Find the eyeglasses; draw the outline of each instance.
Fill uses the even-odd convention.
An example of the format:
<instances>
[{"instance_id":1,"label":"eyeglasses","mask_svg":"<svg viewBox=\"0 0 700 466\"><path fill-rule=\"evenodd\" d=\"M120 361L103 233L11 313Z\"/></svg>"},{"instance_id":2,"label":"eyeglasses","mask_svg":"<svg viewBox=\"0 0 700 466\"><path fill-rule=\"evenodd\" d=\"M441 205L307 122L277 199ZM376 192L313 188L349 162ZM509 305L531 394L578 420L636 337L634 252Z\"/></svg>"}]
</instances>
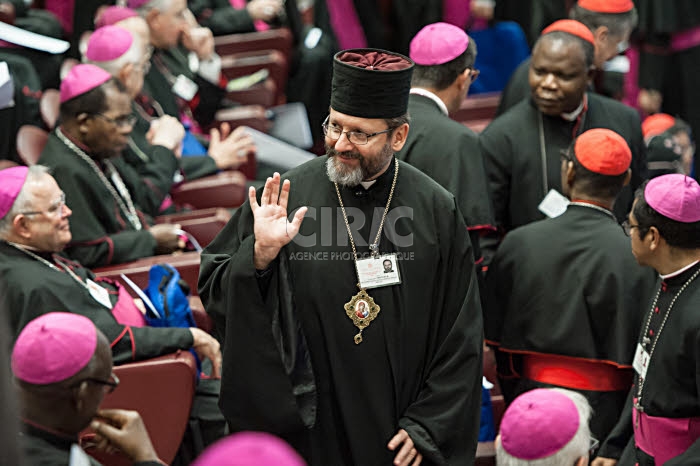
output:
<instances>
[{"instance_id":1,"label":"eyeglasses","mask_svg":"<svg viewBox=\"0 0 700 466\"><path fill-rule=\"evenodd\" d=\"M60 215L63 211L66 204L66 200L65 193L61 193L61 195L59 199L51 204L47 211L35 211L19 212L19 214L24 215L31 215L44 214L48 216L55 216Z\"/></svg>"},{"instance_id":2,"label":"eyeglasses","mask_svg":"<svg viewBox=\"0 0 700 466\"><path fill-rule=\"evenodd\" d=\"M100 113L96 113L92 116L97 116L115 125L120 128L133 127L137 120L136 115L131 114L127 115L123 115L116 118L112 118Z\"/></svg>"},{"instance_id":3,"label":"eyeglasses","mask_svg":"<svg viewBox=\"0 0 700 466\"><path fill-rule=\"evenodd\" d=\"M593 456L599 446L599 441L596 439L591 437L590 440L589 452L589 456Z\"/></svg>"},{"instance_id":4,"label":"eyeglasses","mask_svg":"<svg viewBox=\"0 0 700 466\"><path fill-rule=\"evenodd\" d=\"M71 388L77 387L84 382L87 382L102 385L104 390L106 394L112 393L118 386L120 382L119 378L112 372L108 380L103 380L95 378L86 378L79 381L72 385Z\"/></svg>"},{"instance_id":5,"label":"eyeglasses","mask_svg":"<svg viewBox=\"0 0 700 466\"><path fill-rule=\"evenodd\" d=\"M627 236L631 236L631 232L633 228L638 228L641 226L638 224L631 224L629 220L625 220L622 224L622 227L624 232Z\"/></svg>"},{"instance_id":6,"label":"eyeglasses","mask_svg":"<svg viewBox=\"0 0 700 466\"><path fill-rule=\"evenodd\" d=\"M480 74L480 70L478 69L472 68L470 71L469 77L470 81L470 84L474 82L478 78Z\"/></svg>"},{"instance_id":7,"label":"eyeglasses","mask_svg":"<svg viewBox=\"0 0 700 466\"><path fill-rule=\"evenodd\" d=\"M329 115L322 125L324 135L332 140L337 141L345 133L350 142L355 145L363 145L368 144L369 138L392 131L397 128L389 128L385 130L369 134L359 131L344 131L340 128L334 125L329 124Z\"/></svg>"}]
</instances>

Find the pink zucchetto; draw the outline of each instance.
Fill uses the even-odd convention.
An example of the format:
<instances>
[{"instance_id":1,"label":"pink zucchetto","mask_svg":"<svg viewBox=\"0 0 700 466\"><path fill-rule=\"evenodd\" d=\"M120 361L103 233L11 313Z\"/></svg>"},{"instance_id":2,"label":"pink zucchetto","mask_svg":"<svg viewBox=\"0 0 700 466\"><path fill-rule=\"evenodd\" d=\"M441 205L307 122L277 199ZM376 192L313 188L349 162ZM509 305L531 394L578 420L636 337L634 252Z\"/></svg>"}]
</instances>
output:
<instances>
[{"instance_id":1,"label":"pink zucchetto","mask_svg":"<svg viewBox=\"0 0 700 466\"><path fill-rule=\"evenodd\" d=\"M683 223L692 223L700 221L700 185L692 178L682 174L669 174L654 178L647 183L644 192L644 197L648 205L660 214L670 219Z\"/></svg>"},{"instance_id":2,"label":"pink zucchetto","mask_svg":"<svg viewBox=\"0 0 700 466\"><path fill-rule=\"evenodd\" d=\"M90 37L85 55L87 59L96 62L105 62L114 60L125 54L130 48L133 42L133 38L130 32L125 29L118 26L105 26L93 32Z\"/></svg>"},{"instance_id":3,"label":"pink zucchetto","mask_svg":"<svg viewBox=\"0 0 700 466\"><path fill-rule=\"evenodd\" d=\"M6 214L10 211L24 184L26 180L28 171L28 167L24 166L17 166L0 170L0 219L4 218Z\"/></svg>"},{"instance_id":4,"label":"pink zucchetto","mask_svg":"<svg viewBox=\"0 0 700 466\"><path fill-rule=\"evenodd\" d=\"M123 20L133 17L139 16L137 12L130 8L118 6L109 6L103 10L95 20L95 28L98 29L106 26L113 25Z\"/></svg>"},{"instance_id":5,"label":"pink zucchetto","mask_svg":"<svg viewBox=\"0 0 700 466\"><path fill-rule=\"evenodd\" d=\"M60 102L62 103L85 93L103 84L113 77L108 72L92 64L78 64L73 67L62 81L60 87Z\"/></svg>"},{"instance_id":6,"label":"pink zucchetto","mask_svg":"<svg viewBox=\"0 0 700 466\"><path fill-rule=\"evenodd\" d=\"M444 64L456 58L465 52L469 43L469 37L462 29L454 25L442 22L427 25L421 29L411 41L409 57L418 65L428 66Z\"/></svg>"},{"instance_id":7,"label":"pink zucchetto","mask_svg":"<svg viewBox=\"0 0 700 466\"><path fill-rule=\"evenodd\" d=\"M90 319L82 315L60 312L52 312L41 316L28 323L20 333L13 348L11 360L12 371L17 379L35 385L43 385L57 383L72 377L82 370L90 362L97 348L97 332L96 328Z\"/></svg>"},{"instance_id":8,"label":"pink zucchetto","mask_svg":"<svg viewBox=\"0 0 700 466\"><path fill-rule=\"evenodd\" d=\"M202 453L193 464L193 466L216 466L224 464L230 466L307 466L299 454L285 442L281 439L271 434L260 432L241 432L229 436L217 442Z\"/></svg>"},{"instance_id":9,"label":"pink zucchetto","mask_svg":"<svg viewBox=\"0 0 700 466\"><path fill-rule=\"evenodd\" d=\"M562 393L548 389L535 389L521 395L513 401L504 414L500 425L501 446L509 455L523 460L532 461L547 457L556 453L572 440L579 428L579 413L575 404L569 397Z\"/></svg>"}]
</instances>

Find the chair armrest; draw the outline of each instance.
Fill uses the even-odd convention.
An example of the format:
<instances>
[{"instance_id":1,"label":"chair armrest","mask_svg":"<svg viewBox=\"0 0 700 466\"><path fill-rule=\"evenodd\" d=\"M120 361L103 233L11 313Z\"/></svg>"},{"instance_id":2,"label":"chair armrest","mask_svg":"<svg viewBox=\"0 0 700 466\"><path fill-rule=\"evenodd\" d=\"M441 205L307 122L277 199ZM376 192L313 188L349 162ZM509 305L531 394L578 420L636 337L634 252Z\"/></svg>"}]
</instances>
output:
<instances>
[{"instance_id":1,"label":"chair armrest","mask_svg":"<svg viewBox=\"0 0 700 466\"><path fill-rule=\"evenodd\" d=\"M487 442L478 442L477 447L476 455L474 465L477 466L496 466L496 461L495 444L491 441Z\"/></svg>"},{"instance_id":2,"label":"chair armrest","mask_svg":"<svg viewBox=\"0 0 700 466\"><path fill-rule=\"evenodd\" d=\"M227 108L217 111L215 115L215 122L212 126L219 127L221 123L226 122L230 124L232 130L240 126L248 126L265 133L269 132L272 124L264 107L257 105L247 105Z\"/></svg>"},{"instance_id":3,"label":"chair armrest","mask_svg":"<svg viewBox=\"0 0 700 466\"><path fill-rule=\"evenodd\" d=\"M450 117L456 121L465 122L475 120L489 120L494 118L500 101L500 93L487 93L474 96L469 96L463 100L459 109Z\"/></svg>"},{"instance_id":4,"label":"chair armrest","mask_svg":"<svg viewBox=\"0 0 700 466\"><path fill-rule=\"evenodd\" d=\"M238 207L246 201L247 191L245 181L245 175L239 172L231 171L227 171L211 176L202 178L184 183L171 190L171 195L174 202L180 205L189 204L199 209L205 209L215 207L233 208Z\"/></svg>"},{"instance_id":5,"label":"chair armrest","mask_svg":"<svg viewBox=\"0 0 700 466\"><path fill-rule=\"evenodd\" d=\"M189 302L195 322L198 328L211 334L213 327L213 321L207 313L199 296L189 296Z\"/></svg>"},{"instance_id":6,"label":"chair armrest","mask_svg":"<svg viewBox=\"0 0 700 466\"><path fill-rule=\"evenodd\" d=\"M139 412L148 431L152 443L160 459L168 465L172 462L178 450L188 423L195 390L197 369L193 355L186 350L147 360L113 367L114 372L120 380L119 386L113 393L105 396L100 408L113 408L134 410ZM89 452L103 464L131 464L130 462L122 463L126 458L122 455L108 455L101 452Z\"/></svg>"},{"instance_id":7,"label":"chair armrest","mask_svg":"<svg viewBox=\"0 0 700 466\"><path fill-rule=\"evenodd\" d=\"M178 254L155 256L139 259L135 261L106 267L98 268L93 270L97 277L104 278L109 278L118 281L123 284L119 274L127 275L138 287L144 289L148 284L148 279L149 271L152 265L166 263L171 265L177 269L183 279L190 287L192 293L197 294L198 279L200 262L200 254L196 252L186 252ZM127 286L127 290L131 289Z\"/></svg>"},{"instance_id":8,"label":"chair armrest","mask_svg":"<svg viewBox=\"0 0 700 466\"><path fill-rule=\"evenodd\" d=\"M215 50L220 55L227 55L235 53L246 52L258 50L279 50L286 57L290 57L293 40L291 31L287 28L277 28L264 31L224 35L215 37Z\"/></svg>"},{"instance_id":9,"label":"chair armrest","mask_svg":"<svg viewBox=\"0 0 700 466\"><path fill-rule=\"evenodd\" d=\"M168 223L178 223L182 221L214 217L224 219L227 221L230 219L231 215L230 211L224 208L213 208L201 209L179 213L158 216L154 219L157 224Z\"/></svg>"}]
</instances>

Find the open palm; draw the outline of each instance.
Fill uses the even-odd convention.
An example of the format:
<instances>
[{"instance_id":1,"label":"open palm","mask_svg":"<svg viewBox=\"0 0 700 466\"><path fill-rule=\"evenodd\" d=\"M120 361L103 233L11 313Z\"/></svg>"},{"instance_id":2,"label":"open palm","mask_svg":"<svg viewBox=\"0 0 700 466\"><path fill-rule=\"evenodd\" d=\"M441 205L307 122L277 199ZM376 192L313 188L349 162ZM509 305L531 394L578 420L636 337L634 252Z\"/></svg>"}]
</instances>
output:
<instances>
[{"instance_id":1,"label":"open palm","mask_svg":"<svg viewBox=\"0 0 700 466\"><path fill-rule=\"evenodd\" d=\"M254 218L255 252L256 267L263 265L267 266L277 255L282 247L289 243L298 232L307 208L303 207L298 210L291 222L287 218L287 208L290 186L290 181L286 179L280 188L280 173L275 173L272 178L267 178L259 205L257 201L255 188L251 187L249 191L249 199Z\"/></svg>"}]
</instances>

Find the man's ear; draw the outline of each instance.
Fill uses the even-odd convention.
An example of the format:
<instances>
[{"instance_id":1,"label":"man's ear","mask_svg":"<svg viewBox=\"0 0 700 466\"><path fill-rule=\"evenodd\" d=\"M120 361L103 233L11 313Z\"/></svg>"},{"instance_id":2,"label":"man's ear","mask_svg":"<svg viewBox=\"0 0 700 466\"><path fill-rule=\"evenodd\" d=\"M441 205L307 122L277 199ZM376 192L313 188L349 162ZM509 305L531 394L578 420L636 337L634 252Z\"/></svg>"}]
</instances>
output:
<instances>
[{"instance_id":1,"label":"man's ear","mask_svg":"<svg viewBox=\"0 0 700 466\"><path fill-rule=\"evenodd\" d=\"M631 169L628 169L626 173L625 178L623 182L623 186L627 186L630 183L631 179Z\"/></svg>"},{"instance_id":2,"label":"man's ear","mask_svg":"<svg viewBox=\"0 0 700 466\"><path fill-rule=\"evenodd\" d=\"M392 136L392 149L396 152L402 149L405 144L406 140L409 130L409 123L405 123L394 130Z\"/></svg>"},{"instance_id":3,"label":"man's ear","mask_svg":"<svg viewBox=\"0 0 700 466\"><path fill-rule=\"evenodd\" d=\"M76 122L78 127L81 134L86 134L89 132L90 128L89 122L90 118L88 114L86 113L80 113L76 118Z\"/></svg>"},{"instance_id":4,"label":"man's ear","mask_svg":"<svg viewBox=\"0 0 700 466\"><path fill-rule=\"evenodd\" d=\"M567 184L569 187L573 186L575 179L576 174L575 172L574 163L571 161L567 161L566 164L566 178Z\"/></svg>"},{"instance_id":5,"label":"man's ear","mask_svg":"<svg viewBox=\"0 0 700 466\"><path fill-rule=\"evenodd\" d=\"M28 227L27 223L28 217L24 215L20 214L15 216L12 222L13 229L14 233L21 237L25 239L29 239L31 237L31 233Z\"/></svg>"},{"instance_id":6,"label":"man's ear","mask_svg":"<svg viewBox=\"0 0 700 466\"><path fill-rule=\"evenodd\" d=\"M160 12L155 8L151 8L146 15L144 19L145 19L149 26L149 27L153 27L159 25L160 19Z\"/></svg>"},{"instance_id":7,"label":"man's ear","mask_svg":"<svg viewBox=\"0 0 700 466\"><path fill-rule=\"evenodd\" d=\"M133 72L134 68L135 65L132 63L128 63L122 67L117 74L116 78L123 84L127 82L130 78Z\"/></svg>"},{"instance_id":8,"label":"man's ear","mask_svg":"<svg viewBox=\"0 0 700 466\"><path fill-rule=\"evenodd\" d=\"M595 48L599 47L607 41L610 34L609 30L607 26L600 26L593 32L595 44Z\"/></svg>"}]
</instances>

